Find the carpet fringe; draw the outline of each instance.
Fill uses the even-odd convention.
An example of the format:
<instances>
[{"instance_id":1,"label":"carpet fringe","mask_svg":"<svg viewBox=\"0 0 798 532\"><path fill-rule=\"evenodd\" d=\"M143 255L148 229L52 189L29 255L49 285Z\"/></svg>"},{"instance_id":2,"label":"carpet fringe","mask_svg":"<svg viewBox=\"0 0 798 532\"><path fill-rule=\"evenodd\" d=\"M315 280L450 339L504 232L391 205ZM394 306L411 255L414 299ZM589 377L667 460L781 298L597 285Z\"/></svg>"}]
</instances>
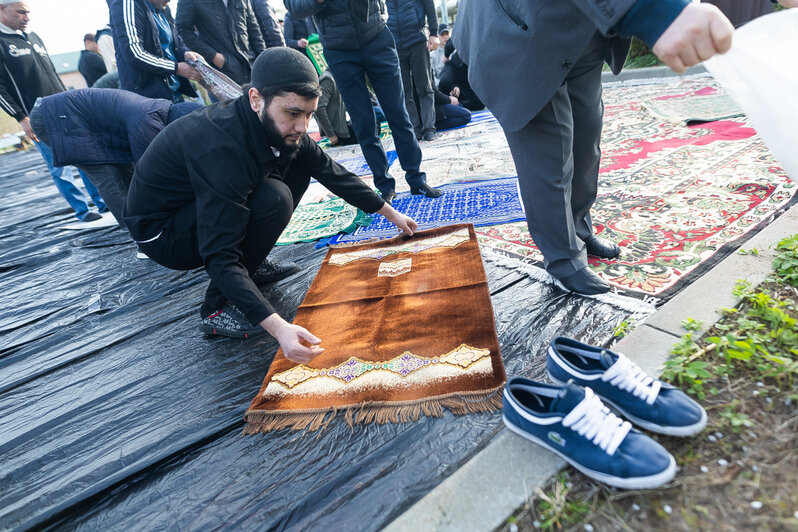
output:
<instances>
[{"instance_id":1,"label":"carpet fringe","mask_svg":"<svg viewBox=\"0 0 798 532\"><path fill-rule=\"evenodd\" d=\"M496 265L515 270L526 275L531 279L548 284L554 284L564 289L557 279L548 273L542 268L522 258L515 259L488 247L481 246L480 251L484 259ZM632 313L652 313L655 309L656 299L648 298L642 300L626 296L614 291L608 293L581 297L594 299Z\"/></svg>"},{"instance_id":2,"label":"carpet fringe","mask_svg":"<svg viewBox=\"0 0 798 532\"><path fill-rule=\"evenodd\" d=\"M314 431L326 429L339 412L343 411L345 420L348 425L376 423L380 424L416 421L423 416L442 417L447 409L457 415L491 412L502 408L502 386L495 390L464 395L454 394L443 397L426 399L413 402L392 404L388 403L363 403L342 408L313 412L293 412L289 411L275 412L247 412L244 417L246 425L241 435L251 435L263 432L285 429Z\"/></svg>"}]
</instances>

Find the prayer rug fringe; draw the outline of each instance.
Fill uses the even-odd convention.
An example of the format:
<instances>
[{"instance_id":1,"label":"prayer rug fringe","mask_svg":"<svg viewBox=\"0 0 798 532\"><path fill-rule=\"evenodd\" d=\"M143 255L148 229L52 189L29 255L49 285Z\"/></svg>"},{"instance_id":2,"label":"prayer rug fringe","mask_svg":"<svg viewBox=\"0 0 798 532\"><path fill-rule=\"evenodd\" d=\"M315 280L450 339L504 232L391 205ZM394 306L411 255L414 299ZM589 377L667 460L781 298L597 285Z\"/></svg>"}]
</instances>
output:
<instances>
[{"instance_id":1,"label":"prayer rug fringe","mask_svg":"<svg viewBox=\"0 0 798 532\"><path fill-rule=\"evenodd\" d=\"M521 258L515 259L495 250L485 247L480 247L482 257L493 264L516 270L534 280L549 284L555 284L560 286L557 280L543 269ZM609 304L619 309L634 313L641 312L652 312L655 308L656 299L647 298L646 300L641 300L622 295L616 292L588 296L583 296Z\"/></svg>"},{"instance_id":2,"label":"prayer rug fringe","mask_svg":"<svg viewBox=\"0 0 798 532\"><path fill-rule=\"evenodd\" d=\"M403 423L419 420L422 416L443 417L446 408L456 415L491 412L501 409L503 385L497 389L486 392L477 392L465 394L451 394L447 396L424 399L408 403L395 403L389 404L367 403L331 410L287 412L250 411L245 414L244 419L247 423L241 435L249 435L276 430L286 429L311 431L324 430L342 409L347 425L376 423L380 424L393 423Z\"/></svg>"}]
</instances>

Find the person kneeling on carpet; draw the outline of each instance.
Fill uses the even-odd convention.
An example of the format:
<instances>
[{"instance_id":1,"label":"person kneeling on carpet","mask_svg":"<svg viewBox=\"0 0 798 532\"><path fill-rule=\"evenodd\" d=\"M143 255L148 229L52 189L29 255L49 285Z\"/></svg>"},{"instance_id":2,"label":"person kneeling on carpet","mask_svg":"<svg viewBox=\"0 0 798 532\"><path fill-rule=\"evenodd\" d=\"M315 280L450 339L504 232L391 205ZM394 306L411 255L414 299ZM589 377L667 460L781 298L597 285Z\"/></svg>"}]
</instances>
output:
<instances>
[{"instance_id":1,"label":"person kneeling on carpet","mask_svg":"<svg viewBox=\"0 0 798 532\"><path fill-rule=\"evenodd\" d=\"M171 269L184 270L204 266L210 278L201 309L200 331L210 335L250 338L268 331L277 341L288 359L306 363L322 352L319 339L304 328L281 319L256 285L277 280L298 271L298 267L268 267L264 275L259 269L288 223L312 176L346 201L368 213L379 212L409 236L418 228L415 221L390 207L359 178L328 157L306 133L321 92L316 71L309 59L297 51L283 46L265 50L254 63L249 90L239 98L207 107L169 125L157 136L137 164L124 210L125 223L142 251L158 263Z\"/></svg>"}]
</instances>

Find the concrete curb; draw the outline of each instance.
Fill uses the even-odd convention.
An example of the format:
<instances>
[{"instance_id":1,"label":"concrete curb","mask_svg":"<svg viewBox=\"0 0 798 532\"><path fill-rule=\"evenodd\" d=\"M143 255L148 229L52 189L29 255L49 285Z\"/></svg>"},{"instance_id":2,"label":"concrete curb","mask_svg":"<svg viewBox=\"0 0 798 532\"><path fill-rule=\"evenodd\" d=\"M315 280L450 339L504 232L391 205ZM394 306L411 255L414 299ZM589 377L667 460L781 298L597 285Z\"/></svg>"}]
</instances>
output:
<instances>
[{"instance_id":1,"label":"concrete curb","mask_svg":"<svg viewBox=\"0 0 798 532\"><path fill-rule=\"evenodd\" d=\"M507 518L530 498L536 488L543 486L565 463L557 456L504 429L489 445L443 482L385 528L388 532L415 532L419 530L463 532L493 530L505 523ZM731 293L738 280L743 279L756 286L771 273L776 244L782 239L798 232L798 205L795 205L746 242L741 249L759 251L758 255L733 253L659 309L644 323L639 326L615 346L651 375L660 375L662 365L668 358L671 347L685 332L680 323L688 317L704 323L696 335L704 334L720 317L720 309L735 306L739 301Z\"/></svg>"},{"instance_id":2,"label":"concrete curb","mask_svg":"<svg viewBox=\"0 0 798 532\"><path fill-rule=\"evenodd\" d=\"M688 67L684 73L680 74L676 73L668 67L662 66L643 68L624 70L616 76L611 72L602 72L602 83L621 82L632 80L638 80L649 79L654 80L662 78L673 77L687 76L708 73L703 64L699 64L692 67Z\"/></svg>"}]
</instances>

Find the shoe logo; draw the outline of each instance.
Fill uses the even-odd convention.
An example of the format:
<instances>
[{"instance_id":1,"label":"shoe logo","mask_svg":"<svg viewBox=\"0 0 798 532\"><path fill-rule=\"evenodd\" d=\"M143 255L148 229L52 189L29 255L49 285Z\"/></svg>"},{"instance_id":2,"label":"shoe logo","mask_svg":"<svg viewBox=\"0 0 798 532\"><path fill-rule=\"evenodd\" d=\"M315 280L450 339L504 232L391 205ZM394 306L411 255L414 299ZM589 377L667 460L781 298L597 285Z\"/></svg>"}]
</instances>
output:
<instances>
[{"instance_id":1,"label":"shoe logo","mask_svg":"<svg viewBox=\"0 0 798 532\"><path fill-rule=\"evenodd\" d=\"M565 439L558 433L556 432L551 431L549 432L548 433L548 439L557 444L564 447L566 443Z\"/></svg>"}]
</instances>

